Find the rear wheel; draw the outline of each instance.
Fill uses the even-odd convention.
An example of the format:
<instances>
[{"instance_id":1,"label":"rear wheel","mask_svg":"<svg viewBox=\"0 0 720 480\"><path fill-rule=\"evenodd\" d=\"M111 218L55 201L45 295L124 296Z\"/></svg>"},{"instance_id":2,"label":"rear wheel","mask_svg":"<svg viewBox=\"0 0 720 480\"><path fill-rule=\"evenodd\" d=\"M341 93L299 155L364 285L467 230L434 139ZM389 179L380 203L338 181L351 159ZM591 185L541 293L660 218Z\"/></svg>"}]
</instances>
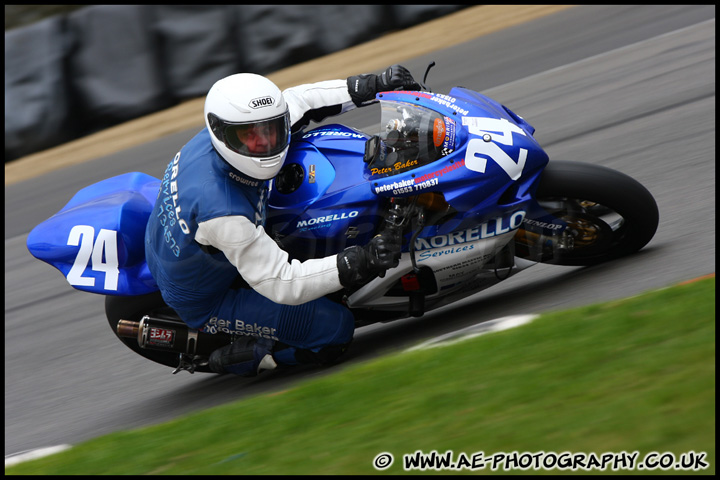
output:
<instances>
[{"instance_id":1,"label":"rear wheel","mask_svg":"<svg viewBox=\"0 0 720 480\"><path fill-rule=\"evenodd\" d=\"M591 265L617 258L640 250L652 239L657 229L659 218L658 208L653 197L645 187L632 178L620 172L602 166L576 162L551 161L541 176L536 198L543 210L566 223L567 227L560 234L550 237L529 233L522 228L516 237L517 250L521 256L531 257L530 251L543 251L539 258L532 258L545 263L572 266Z\"/></svg>"}]
</instances>

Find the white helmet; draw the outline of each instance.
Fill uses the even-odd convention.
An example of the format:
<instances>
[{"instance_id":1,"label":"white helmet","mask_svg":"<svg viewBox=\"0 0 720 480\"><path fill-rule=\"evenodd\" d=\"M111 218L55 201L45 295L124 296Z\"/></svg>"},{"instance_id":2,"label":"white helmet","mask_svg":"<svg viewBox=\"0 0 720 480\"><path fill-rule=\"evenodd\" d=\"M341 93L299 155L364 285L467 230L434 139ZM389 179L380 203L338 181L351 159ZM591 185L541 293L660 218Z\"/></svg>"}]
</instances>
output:
<instances>
[{"instance_id":1,"label":"white helmet","mask_svg":"<svg viewBox=\"0 0 720 480\"><path fill-rule=\"evenodd\" d=\"M204 110L205 120L213 145L218 152L231 166L247 176L255 179L266 180L275 177L281 168L289 147L290 137L290 124L288 107L279 88L270 80L262 76L249 73L242 73L226 77L216 82L211 88L206 98Z\"/></svg>"}]
</instances>

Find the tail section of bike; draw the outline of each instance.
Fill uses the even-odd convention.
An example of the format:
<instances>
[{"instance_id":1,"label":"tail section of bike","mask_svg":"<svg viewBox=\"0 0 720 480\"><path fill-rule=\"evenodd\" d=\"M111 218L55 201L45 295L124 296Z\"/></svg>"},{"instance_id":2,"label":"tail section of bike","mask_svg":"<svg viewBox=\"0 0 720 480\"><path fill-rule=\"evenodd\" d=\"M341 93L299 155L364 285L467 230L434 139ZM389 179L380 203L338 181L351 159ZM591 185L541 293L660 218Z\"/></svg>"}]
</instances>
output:
<instances>
[{"instance_id":1,"label":"tail section of bike","mask_svg":"<svg viewBox=\"0 0 720 480\"><path fill-rule=\"evenodd\" d=\"M60 211L33 229L27 237L27 247L32 255L58 269L72 287L82 291L106 295L141 295L159 290L145 262L144 239L145 226L158 194L160 181L154 177L138 172L132 172L107 179L79 190Z\"/></svg>"}]
</instances>

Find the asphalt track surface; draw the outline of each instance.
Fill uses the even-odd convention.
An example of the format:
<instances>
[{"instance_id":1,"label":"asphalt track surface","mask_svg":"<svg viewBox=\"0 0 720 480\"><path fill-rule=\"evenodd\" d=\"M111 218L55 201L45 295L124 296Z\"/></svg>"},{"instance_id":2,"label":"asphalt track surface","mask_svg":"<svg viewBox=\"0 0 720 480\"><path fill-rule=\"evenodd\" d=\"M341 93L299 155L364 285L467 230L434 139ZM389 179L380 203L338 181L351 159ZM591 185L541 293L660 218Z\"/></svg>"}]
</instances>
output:
<instances>
[{"instance_id":1,"label":"asphalt track surface","mask_svg":"<svg viewBox=\"0 0 720 480\"><path fill-rule=\"evenodd\" d=\"M601 164L625 172L643 183L656 197L660 212L660 228L649 246L634 256L590 268L551 267L539 265L471 298L422 317L360 328L345 363L331 368L268 372L254 379L186 373L171 375L168 368L144 360L115 340L104 318L104 298L73 290L55 269L33 259L24 246L29 229L61 208L78 189L102 179L129 171L141 171L159 177L174 154L198 129L188 130L82 164L5 187L5 453L80 442L110 432L153 424L259 393L282 390L303 379L327 374L391 351L397 351L442 334L507 315L545 312L625 297L715 272L715 6L580 6L426 55L400 60L419 76L430 61L438 62L427 81L434 92L447 92L454 84L480 90L507 105L531 123L550 158ZM369 107L336 119L364 129L374 123L379 110Z\"/></svg>"}]
</instances>

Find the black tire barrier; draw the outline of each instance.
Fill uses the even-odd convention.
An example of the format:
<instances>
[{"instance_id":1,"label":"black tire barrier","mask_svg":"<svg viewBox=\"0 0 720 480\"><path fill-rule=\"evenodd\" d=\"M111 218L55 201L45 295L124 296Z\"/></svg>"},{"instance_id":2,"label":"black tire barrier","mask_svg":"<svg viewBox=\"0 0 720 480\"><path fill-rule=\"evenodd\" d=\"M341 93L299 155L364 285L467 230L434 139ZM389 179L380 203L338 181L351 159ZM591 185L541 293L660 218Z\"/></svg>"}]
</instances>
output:
<instances>
[{"instance_id":1,"label":"black tire barrier","mask_svg":"<svg viewBox=\"0 0 720 480\"><path fill-rule=\"evenodd\" d=\"M27 26L7 31L5 35L5 155L6 162L175 105L184 100L204 95L213 83L224 76L243 71L264 74L365 42L391 31L405 28L455 12L467 5L247 5L186 6L182 5L93 5L62 15L57 15Z\"/></svg>"}]
</instances>

